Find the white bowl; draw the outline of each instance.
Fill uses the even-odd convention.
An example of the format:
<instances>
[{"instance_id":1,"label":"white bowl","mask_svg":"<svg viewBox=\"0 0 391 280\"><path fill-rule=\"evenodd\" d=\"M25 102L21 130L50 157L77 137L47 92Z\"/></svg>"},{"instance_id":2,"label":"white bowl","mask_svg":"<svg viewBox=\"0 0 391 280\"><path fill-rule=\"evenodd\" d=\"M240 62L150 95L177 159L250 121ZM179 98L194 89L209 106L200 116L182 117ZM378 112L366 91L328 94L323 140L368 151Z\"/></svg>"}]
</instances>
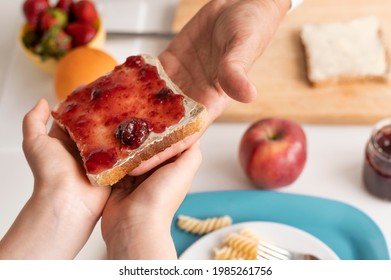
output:
<instances>
[{"instance_id":1,"label":"white bowl","mask_svg":"<svg viewBox=\"0 0 391 280\"><path fill-rule=\"evenodd\" d=\"M47 73L54 74L56 68L58 63L58 60L54 58L49 58L43 61L40 56L41 55L36 54L26 47L23 41L23 37L28 29L28 25L26 24L20 28L18 40L22 50L25 56L36 66L40 69ZM106 32L104 26L99 18L98 24L98 28L97 32L95 36L87 45L89 47L101 49L106 41Z\"/></svg>"}]
</instances>

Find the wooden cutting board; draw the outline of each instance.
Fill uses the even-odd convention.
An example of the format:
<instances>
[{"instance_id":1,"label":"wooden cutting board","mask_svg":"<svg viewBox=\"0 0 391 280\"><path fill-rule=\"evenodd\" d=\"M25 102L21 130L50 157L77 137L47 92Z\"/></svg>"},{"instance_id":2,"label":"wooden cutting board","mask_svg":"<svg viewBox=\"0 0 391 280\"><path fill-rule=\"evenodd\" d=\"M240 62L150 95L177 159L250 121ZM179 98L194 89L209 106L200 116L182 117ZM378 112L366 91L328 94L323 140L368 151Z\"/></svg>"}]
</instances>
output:
<instances>
[{"instance_id":1,"label":"wooden cutting board","mask_svg":"<svg viewBox=\"0 0 391 280\"><path fill-rule=\"evenodd\" d=\"M306 0L304 4L286 16L271 43L260 59L258 59L250 71L249 76L258 89L258 97L256 101L250 104L235 103L220 117L220 121L253 121L260 118L274 116L288 118L305 123L334 124L371 124L382 118L391 117L391 84L385 84L370 82L319 88L312 88L307 81L303 47L299 38L299 33L302 25L306 23L316 23L348 20L363 16L374 15L380 19L385 42L387 46L391 48L391 0ZM173 25L173 30L177 31L208 1L202 0L181 0Z\"/></svg>"}]
</instances>

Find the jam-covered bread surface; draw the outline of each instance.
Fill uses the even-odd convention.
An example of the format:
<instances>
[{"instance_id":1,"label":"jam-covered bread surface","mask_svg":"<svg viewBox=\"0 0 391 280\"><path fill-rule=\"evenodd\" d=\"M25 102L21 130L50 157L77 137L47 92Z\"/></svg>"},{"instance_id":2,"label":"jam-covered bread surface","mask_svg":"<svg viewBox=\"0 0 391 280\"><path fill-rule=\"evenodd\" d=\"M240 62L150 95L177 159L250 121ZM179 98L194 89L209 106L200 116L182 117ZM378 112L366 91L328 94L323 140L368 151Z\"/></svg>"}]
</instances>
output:
<instances>
[{"instance_id":1,"label":"jam-covered bread surface","mask_svg":"<svg viewBox=\"0 0 391 280\"><path fill-rule=\"evenodd\" d=\"M141 163L167 148L173 144L202 129L206 123L207 115L205 107L189 98L168 78L157 58L147 55L129 56L124 63L115 67L113 71L89 84L76 89L64 101L57 105L52 114L56 122L67 131L79 149L88 177L93 184L99 186L113 185Z\"/></svg>"}]
</instances>

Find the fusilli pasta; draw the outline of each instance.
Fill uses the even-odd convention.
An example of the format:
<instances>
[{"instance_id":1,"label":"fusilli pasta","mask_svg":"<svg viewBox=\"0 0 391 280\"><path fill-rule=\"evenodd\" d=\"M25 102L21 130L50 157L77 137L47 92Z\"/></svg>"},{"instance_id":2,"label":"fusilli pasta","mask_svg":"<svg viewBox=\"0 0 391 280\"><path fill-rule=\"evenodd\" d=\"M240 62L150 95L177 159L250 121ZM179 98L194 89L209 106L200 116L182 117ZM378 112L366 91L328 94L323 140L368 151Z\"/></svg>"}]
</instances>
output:
<instances>
[{"instance_id":1,"label":"fusilli pasta","mask_svg":"<svg viewBox=\"0 0 391 280\"><path fill-rule=\"evenodd\" d=\"M243 228L239 233L233 232L230 233L222 240L223 246L222 248L215 248L214 253L214 259L219 260L236 260L240 259L247 260L255 260L257 255L257 251L258 241L262 238L252 230L248 228Z\"/></svg>"},{"instance_id":2,"label":"fusilli pasta","mask_svg":"<svg viewBox=\"0 0 391 280\"><path fill-rule=\"evenodd\" d=\"M205 234L224 227L232 225L232 218L226 214L226 216L209 218L203 220L188 216L183 215L179 215L177 224L179 228L187 232L200 235Z\"/></svg>"},{"instance_id":3,"label":"fusilli pasta","mask_svg":"<svg viewBox=\"0 0 391 280\"><path fill-rule=\"evenodd\" d=\"M217 260L242 260L249 259L251 256L246 255L245 253L237 250L229 246L225 246L221 248L215 248L214 253L214 259Z\"/></svg>"}]
</instances>

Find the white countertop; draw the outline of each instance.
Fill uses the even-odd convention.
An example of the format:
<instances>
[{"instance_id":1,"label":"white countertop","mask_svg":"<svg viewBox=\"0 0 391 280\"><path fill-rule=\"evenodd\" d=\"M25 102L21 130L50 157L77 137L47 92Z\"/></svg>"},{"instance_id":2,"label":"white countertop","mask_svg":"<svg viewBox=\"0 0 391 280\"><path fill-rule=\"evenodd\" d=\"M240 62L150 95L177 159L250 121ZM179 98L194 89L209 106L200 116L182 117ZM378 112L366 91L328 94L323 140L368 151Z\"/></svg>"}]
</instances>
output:
<instances>
[{"instance_id":1,"label":"white countertop","mask_svg":"<svg viewBox=\"0 0 391 280\"><path fill-rule=\"evenodd\" d=\"M2 29L0 43L0 175L2 181L0 188L0 236L3 236L32 192L33 179L21 148L21 124L23 116L41 96L47 98L52 106L55 102L52 79L49 75L37 71L22 55L16 41L17 31L23 20L21 9L21 1L6 1L0 0L0 25ZM365 191L361 178L365 146L370 134L371 126L338 126L304 125L308 143L308 159L304 170L299 179L290 186L277 190L283 192L310 195L333 199L347 203L363 211L377 223L384 235L390 248L391 236L391 220L388 215L391 211L391 202L386 202L373 197ZM191 192L219 190L240 190L253 189L240 168L237 156L240 138L250 123L214 123L201 139L201 147L203 154L203 162L191 188ZM108 39L105 49L121 62L130 54L143 53L158 54L168 43L166 39L134 38ZM105 254L105 247L100 234L100 228L98 224L86 246L79 254L78 259L102 259ZM166 22L158 26L169 26L167 19L172 17L176 0L160 1L168 5L166 17L159 17Z\"/></svg>"}]
</instances>

